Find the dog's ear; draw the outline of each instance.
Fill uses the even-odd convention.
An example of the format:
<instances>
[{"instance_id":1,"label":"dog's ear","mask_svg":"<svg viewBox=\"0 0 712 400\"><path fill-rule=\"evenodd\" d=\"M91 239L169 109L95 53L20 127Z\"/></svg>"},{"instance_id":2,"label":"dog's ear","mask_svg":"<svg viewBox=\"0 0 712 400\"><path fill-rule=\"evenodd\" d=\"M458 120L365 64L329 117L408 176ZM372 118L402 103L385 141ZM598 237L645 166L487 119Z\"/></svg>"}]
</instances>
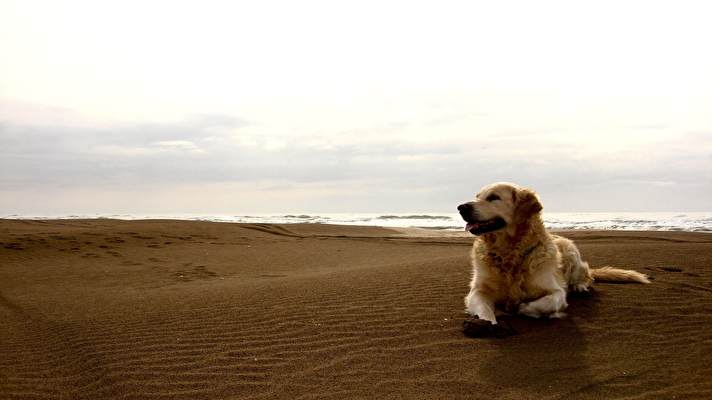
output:
<instances>
[{"instance_id":1,"label":"dog's ear","mask_svg":"<svg viewBox=\"0 0 712 400\"><path fill-rule=\"evenodd\" d=\"M515 205L514 217L517 223L527 221L532 216L540 212L543 208L543 207L539 200L537 195L530 189L522 189L518 191L513 191L513 198Z\"/></svg>"}]
</instances>

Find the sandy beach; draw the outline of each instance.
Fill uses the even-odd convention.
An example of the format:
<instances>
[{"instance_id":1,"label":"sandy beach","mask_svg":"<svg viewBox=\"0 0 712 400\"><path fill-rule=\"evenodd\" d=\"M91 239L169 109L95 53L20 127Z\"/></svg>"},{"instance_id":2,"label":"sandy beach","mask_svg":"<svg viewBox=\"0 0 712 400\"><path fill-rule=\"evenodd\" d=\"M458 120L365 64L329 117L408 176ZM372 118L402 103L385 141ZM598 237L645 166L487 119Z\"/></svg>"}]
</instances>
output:
<instances>
[{"instance_id":1,"label":"sandy beach","mask_svg":"<svg viewBox=\"0 0 712 400\"><path fill-rule=\"evenodd\" d=\"M97 220L0 221L0 399L207 399L310 398L617 399L707 399L712 395L712 235L695 233L584 231L562 233L575 241L592 266L610 265L647 272L654 280L651 285L597 283L592 294L569 297L568 317L561 320L537 320L515 317L509 319L518 334L504 338L469 338L463 335L464 305L470 271L468 253L473 238L467 234L348 226L239 224L157 220L131 221Z\"/></svg>"}]
</instances>

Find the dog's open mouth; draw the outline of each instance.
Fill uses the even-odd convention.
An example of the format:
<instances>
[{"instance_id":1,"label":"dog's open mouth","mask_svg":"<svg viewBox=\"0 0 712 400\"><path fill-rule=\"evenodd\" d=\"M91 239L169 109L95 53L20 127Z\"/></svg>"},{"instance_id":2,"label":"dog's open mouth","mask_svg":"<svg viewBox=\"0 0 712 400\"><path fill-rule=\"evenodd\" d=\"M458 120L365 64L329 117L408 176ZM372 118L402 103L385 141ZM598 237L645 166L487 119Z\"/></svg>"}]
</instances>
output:
<instances>
[{"instance_id":1,"label":"dog's open mouth","mask_svg":"<svg viewBox=\"0 0 712 400\"><path fill-rule=\"evenodd\" d=\"M507 224L501 217L496 217L485 221L467 222L465 230L473 234L474 235L478 235L494 231L502 228Z\"/></svg>"}]
</instances>

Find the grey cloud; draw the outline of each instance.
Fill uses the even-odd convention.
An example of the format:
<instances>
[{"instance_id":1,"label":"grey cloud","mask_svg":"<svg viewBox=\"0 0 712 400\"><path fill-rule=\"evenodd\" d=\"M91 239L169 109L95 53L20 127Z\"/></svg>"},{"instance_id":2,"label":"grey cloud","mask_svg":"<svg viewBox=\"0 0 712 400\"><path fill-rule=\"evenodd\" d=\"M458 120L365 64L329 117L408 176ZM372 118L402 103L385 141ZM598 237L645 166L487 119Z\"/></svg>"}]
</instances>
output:
<instances>
[{"instance_id":1,"label":"grey cloud","mask_svg":"<svg viewBox=\"0 0 712 400\"><path fill-rule=\"evenodd\" d=\"M682 207L695 208L703 201L712 199L712 185L708 172L712 167L712 135L702 133L677 141L658 143L642 149L624 149L617 153L603 153L584 156L583 145L552 142L534 134L515 134L516 139L486 136L457 143L414 143L385 138L345 144L333 141L329 147L314 146L308 138L279 138L287 143L283 148L269 149L230 142L229 137L214 141L214 128L228 128L238 135L247 122L230 116L200 115L179 124L149 124L111 128L74 128L20 125L4 122L0 127L0 188L18 190L53 188L111 188L223 182L251 182L272 181L284 188L316 183L353 182L361 191L359 199L370 207L392 208L404 205L415 210L448 210L453 202L468 198L481 186L492 181L505 180L532 186L549 198L549 205L559 209L594 209L601 206L612 208L623 203L649 201L652 208L668 206L662 195L694 194L697 200L676 203ZM645 157L629 157L632 150L645 153ZM614 193L616 202L605 196L606 192ZM581 193L586 199L577 198L571 193ZM686 145L693 138L697 146Z\"/></svg>"}]
</instances>

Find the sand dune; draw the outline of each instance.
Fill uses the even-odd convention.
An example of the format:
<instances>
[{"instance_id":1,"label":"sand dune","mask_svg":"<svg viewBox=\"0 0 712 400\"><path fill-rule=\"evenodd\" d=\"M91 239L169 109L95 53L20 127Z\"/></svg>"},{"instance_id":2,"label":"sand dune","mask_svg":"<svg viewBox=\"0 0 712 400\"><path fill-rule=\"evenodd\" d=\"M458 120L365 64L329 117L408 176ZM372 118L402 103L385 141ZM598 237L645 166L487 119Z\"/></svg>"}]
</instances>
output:
<instances>
[{"instance_id":1,"label":"sand dune","mask_svg":"<svg viewBox=\"0 0 712 400\"><path fill-rule=\"evenodd\" d=\"M654 277L653 285L596 284L594 293L570 298L569 317L560 321L507 318L518 334L501 339L472 339L462 335L463 303L469 277L468 252L472 239L465 234L435 235L416 230L319 225L220 224L207 222L84 220L34 221L0 220L0 399L87 399L110 398L142 399L375 398L470 398L478 399L621 398L629 399L706 398L712 397L712 238L709 234L642 232L569 232L591 265L612 265L640 270Z\"/></svg>"}]
</instances>

